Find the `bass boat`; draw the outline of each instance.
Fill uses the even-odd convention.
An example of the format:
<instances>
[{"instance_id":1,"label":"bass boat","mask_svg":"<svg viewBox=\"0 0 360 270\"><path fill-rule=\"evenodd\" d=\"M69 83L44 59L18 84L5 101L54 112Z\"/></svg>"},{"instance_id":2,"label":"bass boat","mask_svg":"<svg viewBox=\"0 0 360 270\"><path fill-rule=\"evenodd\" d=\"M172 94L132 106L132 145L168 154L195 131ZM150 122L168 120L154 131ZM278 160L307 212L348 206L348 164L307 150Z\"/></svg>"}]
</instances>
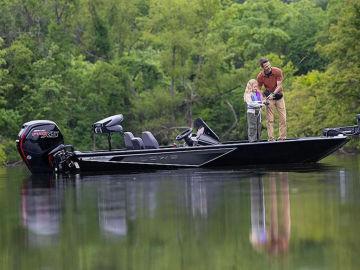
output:
<instances>
[{"instance_id":1,"label":"bass boat","mask_svg":"<svg viewBox=\"0 0 360 270\"><path fill-rule=\"evenodd\" d=\"M229 166L240 167L250 165L298 164L315 163L337 150L349 141L350 137L360 134L360 114L357 115L357 125L345 127L331 128L324 129L323 136L288 139L281 141L267 141L263 140L255 142L243 141L232 141L222 142L212 129L200 118L196 119L192 128L188 128L176 137L176 141L183 141L182 145L160 146L156 139L151 132L147 131L142 132L141 137L136 137L130 132L124 132L122 127L123 115L119 114L104 119L93 124L92 128L93 134L107 134L109 146L107 150L89 151L76 151L72 145L65 145L63 135L55 122L47 120L36 120L24 123L18 135L17 144L18 152L32 174L43 173L90 173L114 171L118 172L141 171L152 169L164 169L209 167L208 168ZM114 133L119 133L124 137L125 147L121 149L112 149L111 138Z\"/></svg>"}]
</instances>

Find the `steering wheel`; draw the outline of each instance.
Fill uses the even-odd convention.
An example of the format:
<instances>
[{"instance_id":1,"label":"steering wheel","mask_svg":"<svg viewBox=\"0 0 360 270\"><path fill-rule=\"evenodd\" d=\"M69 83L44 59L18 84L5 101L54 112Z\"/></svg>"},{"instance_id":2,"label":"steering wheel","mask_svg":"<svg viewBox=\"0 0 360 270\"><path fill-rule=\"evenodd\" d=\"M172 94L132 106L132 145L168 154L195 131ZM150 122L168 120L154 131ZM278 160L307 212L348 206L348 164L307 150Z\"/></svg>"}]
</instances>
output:
<instances>
[{"instance_id":1,"label":"steering wheel","mask_svg":"<svg viewBox=\"0 0 360 270\"><path fill-rule=\"evenodd\" d=\"M176 136L176 140L180 141L181 140L191 135L192 133L192 128L187 128L185 131L180 134Z\"/></svg>"}]
</instances>

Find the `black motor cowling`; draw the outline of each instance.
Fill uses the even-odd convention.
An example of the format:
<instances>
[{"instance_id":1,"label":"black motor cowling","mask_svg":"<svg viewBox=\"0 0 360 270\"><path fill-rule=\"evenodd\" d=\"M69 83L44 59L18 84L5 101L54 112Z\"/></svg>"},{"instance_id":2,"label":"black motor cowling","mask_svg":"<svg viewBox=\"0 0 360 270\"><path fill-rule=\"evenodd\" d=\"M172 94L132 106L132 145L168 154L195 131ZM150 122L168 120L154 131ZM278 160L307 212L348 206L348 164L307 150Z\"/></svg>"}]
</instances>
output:
<instances>
[{"instance_id":1,"label":"black motor cowling","mask_svg":"<svg viewBox=\"0 0 360 270\"><path fill-rule=\"evenodd\" d=\"M64 143L63 135L61 133L58 127L54 122L47 120L34 120L36 121L31 121L24 124L18 135L17 146L18 151L21 157L29 169L33 173L47 173L53 171L53 167L51 158L48 154L55 148Z\"/></svg>"}]
</instances>

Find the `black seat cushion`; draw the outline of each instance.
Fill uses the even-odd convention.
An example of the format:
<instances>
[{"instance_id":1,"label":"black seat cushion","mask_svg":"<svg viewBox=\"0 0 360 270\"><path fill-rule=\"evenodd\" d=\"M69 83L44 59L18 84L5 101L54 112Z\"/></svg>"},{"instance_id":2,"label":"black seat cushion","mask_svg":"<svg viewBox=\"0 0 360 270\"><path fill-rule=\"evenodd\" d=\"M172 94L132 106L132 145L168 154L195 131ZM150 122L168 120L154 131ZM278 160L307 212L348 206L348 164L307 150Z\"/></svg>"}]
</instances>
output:
<instances>
[{"instance_id":1,"label":"black seat cushion","mask_svg":"<svg viewBox=\"0 0 360 270\"><path fill-rule=\"evenodd\" d=\"M159 144L158 142L151 132L147 131L143 131L145 132L142 132L142 138L144 145L145 149L155 149L159 148Z\"/></svg>"},{"instance_id":2,"label":"black seat cushion","mask_svg":"<svg viewBox=\"0 0 360 270\"><path fill-rule=\"evenodd\" d=\"M144 149L144 144L142 139L138 137L135 137L131 139L131 141L133 145L133 149L135 150Z\"/></svg>"},{"instance_id":3,"label":"black seat cushion","mask_svg":"<svg viewBox=\"0 0 360 270\"><path fill-rule=\"evenodd\" d=\"M134 137L134 135L130 132L124 132L124 141L126 149L134 149L132 141L131 141Z\"/></svg>"}]
</instances>

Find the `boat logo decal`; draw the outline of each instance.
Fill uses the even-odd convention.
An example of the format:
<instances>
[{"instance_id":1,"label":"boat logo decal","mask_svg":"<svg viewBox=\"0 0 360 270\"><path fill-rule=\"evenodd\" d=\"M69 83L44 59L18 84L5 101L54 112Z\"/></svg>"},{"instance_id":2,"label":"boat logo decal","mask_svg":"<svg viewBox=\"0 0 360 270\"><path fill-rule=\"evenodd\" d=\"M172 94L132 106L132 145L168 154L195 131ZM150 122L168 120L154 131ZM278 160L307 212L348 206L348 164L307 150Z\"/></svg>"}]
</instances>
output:
<instances>
[{"instance_id":1,"label":"boat logo decal","mask_svg":"<svg viewBox=\"0 0 360 270\"><path fill-rule=\"evenodd\" d=\"M39 136L41 138L57 138L59 135L59 131L53 131L41 130L37 130L37 129L32 131L31 136L34 137Z\"/></svg>"},{"instance_id":2,"label":"boat logo decal","mask_svg":"<svg viewBox=\"0 0 360 270\"><path fill-rule=\"evenodd\" d=\"M178 155L162 155L160 156L145 156L141 157L141 162L148 162L148 161L152 162L159 161L176 160L178 159Z\"/></svg>"}]
</instances>

